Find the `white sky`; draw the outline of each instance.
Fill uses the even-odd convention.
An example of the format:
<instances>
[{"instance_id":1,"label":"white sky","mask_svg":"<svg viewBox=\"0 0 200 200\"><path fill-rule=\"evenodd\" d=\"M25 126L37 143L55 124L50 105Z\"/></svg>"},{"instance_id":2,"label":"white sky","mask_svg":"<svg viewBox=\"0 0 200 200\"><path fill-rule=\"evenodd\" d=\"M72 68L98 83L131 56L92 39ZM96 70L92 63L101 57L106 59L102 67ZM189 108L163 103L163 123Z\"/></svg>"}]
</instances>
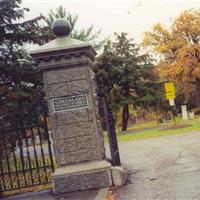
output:
<instances>
[{"instance_id":1,"label":"white sky","mask_svg":"<svg viewBox=\"0 0 200 200\"><path fill-rule=\"evenodd\" d=\"M133 38L137 42L141 41L144 32L150 30L154 24L160 22L164 24L169 26L171 21L183 11L187 9L200 9L200 0L22 0L23 2L22 6L30 9L30 12L26 14L26 20L37 16L41 13L44 15L48 13L50 9L54 9L61 5L65 7L67 11L78 14L79 18L77 26L79 28L87 27L92 24L93 24L96 30L101 29L102 31L102 37L114 36L113 35L114 32L120 33L121 32L125 32L129 33L129 37Z\"/></svg>"}]
</instances>

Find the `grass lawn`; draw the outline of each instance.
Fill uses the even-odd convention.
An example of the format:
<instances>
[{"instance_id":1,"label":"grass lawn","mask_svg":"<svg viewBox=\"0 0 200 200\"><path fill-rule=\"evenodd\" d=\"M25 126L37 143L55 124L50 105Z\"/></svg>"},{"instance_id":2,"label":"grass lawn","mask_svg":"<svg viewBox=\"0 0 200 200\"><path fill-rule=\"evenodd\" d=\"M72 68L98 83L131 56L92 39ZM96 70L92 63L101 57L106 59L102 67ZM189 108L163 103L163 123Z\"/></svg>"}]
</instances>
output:
<instances>
[{"instance_id":1,"label":"grass lawn","mask_svg":"<svg viewBox=\"0 0 200 200\"><path fill-rule=\"evenodd\" d=\"M186 133L194 131L200 131L200 116L199 116L192 120L184 121L183 121L179 118L176 119L177 125L177 127L174 127L174 123L172 122L160 124L159 127L156 122L151 122L139 124L137 124L131 127L129 127L127 131L123 132L117 131L117 137L119 142L126 141L134 140L139 139L149 138L167 135L172 135ZM108 138L106 133L104 137L106 143L108 142Z\"/></svg>"}]
</instances>

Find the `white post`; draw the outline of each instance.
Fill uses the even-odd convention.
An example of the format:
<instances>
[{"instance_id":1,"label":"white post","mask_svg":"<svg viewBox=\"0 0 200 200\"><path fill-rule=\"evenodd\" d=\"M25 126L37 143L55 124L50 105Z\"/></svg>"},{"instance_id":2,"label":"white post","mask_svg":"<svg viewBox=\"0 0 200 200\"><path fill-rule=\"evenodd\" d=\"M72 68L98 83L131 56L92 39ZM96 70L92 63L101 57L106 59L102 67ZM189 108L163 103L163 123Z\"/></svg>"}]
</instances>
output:
<instances>
[{"instance_id":1,"label":"white post","mask_svg":"<svg viewBox=\"0 0 200 200\"><path fill-rule=\"evenodd\" d=\"M182 105L181 107L182 113L182 119L184 120L188 120L188 114L186 105Z\"/></svg>"}]
</instances>

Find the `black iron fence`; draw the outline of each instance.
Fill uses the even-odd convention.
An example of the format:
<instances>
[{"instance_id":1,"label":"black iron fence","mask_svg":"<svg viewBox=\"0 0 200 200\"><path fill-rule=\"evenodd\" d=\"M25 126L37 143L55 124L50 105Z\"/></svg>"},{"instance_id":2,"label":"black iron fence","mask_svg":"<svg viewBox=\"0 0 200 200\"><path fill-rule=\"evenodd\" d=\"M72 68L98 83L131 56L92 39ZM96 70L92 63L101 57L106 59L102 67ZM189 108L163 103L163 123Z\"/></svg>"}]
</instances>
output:
<instances>
[{"instance_id":1,"label":"black iron fence","mask_svg":"<svg viewBox=\"0 0 200 200\"><path fill-rule=\"evenodd\" d=\"M13 123L10 127L0 127L0 188L1 192L19 189L44 184L51 183L51 175L54 170L53 156L52 149L52 145L51 140L48 129L47 116L47 109L43 107L46 106L42 95L37 103L33 106L35 107L31 112L24 116L19 119L16 119L17 123Z\"/></svg>"}]
</instances>

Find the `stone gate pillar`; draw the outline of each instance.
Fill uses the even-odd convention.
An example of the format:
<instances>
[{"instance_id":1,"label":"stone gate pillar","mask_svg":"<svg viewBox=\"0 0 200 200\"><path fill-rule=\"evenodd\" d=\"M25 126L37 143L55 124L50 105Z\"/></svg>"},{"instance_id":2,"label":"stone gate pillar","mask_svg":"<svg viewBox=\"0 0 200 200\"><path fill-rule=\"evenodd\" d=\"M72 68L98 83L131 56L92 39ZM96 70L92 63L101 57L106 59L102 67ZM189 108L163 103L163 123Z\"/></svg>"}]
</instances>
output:
<instances>
[{"instance_id":1,"label":"stone gate pillar","mask_svg":"<svg viewBox=\"0 0 200 200\"><path fill-rule=\"evenodd\" d=\"M32 57L38 62L38 68L42 71L45 90L48 103L49 113L51 119L54 149L58 166L52 177L53 187L54 194L96 188L107 187L112 185L110 167L110 163L104 160L105 154L102 131L101 131L97 106L98 104L96 97L96 88L93 69L93 63L96 53L90 44L82 41L76 40L66 36L69 32L69 26L64 20L59 20L53 25L54 33L59 37L54 40L46 44L31 52Z\"/></svg>"}]
</instances>

